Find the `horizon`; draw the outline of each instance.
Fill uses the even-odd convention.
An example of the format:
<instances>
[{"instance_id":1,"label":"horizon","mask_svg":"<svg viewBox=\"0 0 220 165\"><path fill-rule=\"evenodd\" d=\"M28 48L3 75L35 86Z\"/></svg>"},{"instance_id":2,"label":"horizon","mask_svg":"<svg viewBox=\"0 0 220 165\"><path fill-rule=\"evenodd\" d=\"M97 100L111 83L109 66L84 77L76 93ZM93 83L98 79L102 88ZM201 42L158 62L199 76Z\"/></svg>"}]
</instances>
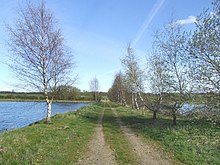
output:
<instances>
[{"instance_id":1,"label":"horizon","mask_svg":"<svg viewBox=\"0 0 220 165\"><path fill-rule=\"evenodd\" d=\"M141 0L137 1L133 0L114 0L110 1L94 0L89 1L83 0L66 1L62 2L58 0L46 0L46 6L53 14L58 23L58 27L60 27L66 44L73 52L77 67L74 70L74 74L79 74L79 80L73 85L83 91L90 91L89 86L89 82L92 78L97 77L100 85L100 91L107 92L111 86L116 73L123 69L119 60L126 54L126 47L130 42L138 59L141 59L141 67L143 68L147 65L145 60L150 54L152 43L153 29L162 28L170 19L174 15L176 21L189 31L195 28L194 24L197 16L201 13L204 8L211 7L211 2L207 0L202 1L198 0L174 1L176 0L153 0L149 1ZM0 66L0 91L12 91L21 92L23 87L17 86L18 81L6 64L9 62L9 52L6 43L8 38L5 25L8 24L12 26L18 16L16 10L21 6L25 5L26 0L21 0L11 1L1 0L2 4L0 12L0 31L2 35L0 42L0 51L1 55ZM32 0L33 4L39 0Z\"/></svg>"}]
</instances>

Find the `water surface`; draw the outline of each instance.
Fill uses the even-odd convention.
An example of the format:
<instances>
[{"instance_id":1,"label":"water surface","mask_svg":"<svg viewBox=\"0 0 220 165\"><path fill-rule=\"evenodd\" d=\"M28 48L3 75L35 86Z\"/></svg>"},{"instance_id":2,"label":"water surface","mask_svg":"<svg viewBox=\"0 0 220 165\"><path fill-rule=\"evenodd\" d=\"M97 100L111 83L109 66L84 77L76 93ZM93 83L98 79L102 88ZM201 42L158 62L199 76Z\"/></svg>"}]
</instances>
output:
<instances>
[{"instance_id":1,"label":"water surface","mask_svg":"<svg viewBox=\"0 0 220 165\"><path fill-rule=\"evenodd\" d=\"M206 110L204 109L208 107L206 104L191 104L185 103L185 105L184 103L180 109L181 114L187 114L191 112L200 111Z\"/></svg>"},{"instance_id":2,"label":"water surface","mask_svg":"<svg viewBox=\"0 0 220 165\"><path fill-rule=\"evenodd\" d=\"M13 129L18 128L24 127L32 123L42 119L46 117L46 114L47 106L45 102L0 102L0 132ZM70 111L74 111L82 107L88 105L85 103L53 103L52 106L52 116L59 113L62 113Z\"/></svg>"}]
</instances>

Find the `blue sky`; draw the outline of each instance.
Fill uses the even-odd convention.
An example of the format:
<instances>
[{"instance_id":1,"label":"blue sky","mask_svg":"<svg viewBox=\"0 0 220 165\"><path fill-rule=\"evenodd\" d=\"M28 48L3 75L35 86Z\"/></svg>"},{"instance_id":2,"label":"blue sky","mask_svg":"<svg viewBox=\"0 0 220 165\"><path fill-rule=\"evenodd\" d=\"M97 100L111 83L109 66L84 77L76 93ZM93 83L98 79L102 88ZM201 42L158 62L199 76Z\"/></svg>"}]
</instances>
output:
<instances>
[{"instance_id":1,"label":"blue sky","mask_svg":"<svg viewBox=\"0 0 220 165\"><path fill-rule=\"evenodd\" d=\"M150 53L153 31L155 28L159 28L169 21L173 15L175 19L187 29L194 29L193 20L202 12L203 8L211 7L211 0L125 0L46 0L46 6L51 10L58 22L58 25L62 30L66 43L66 45L72 49L77 66L73 71L74 73L79 75L79 78L75 86L76 86L82 90L89 90L89 81L96 76L99 81L101 90L106 91L111 87L114 76L118 71L122 69L120 60L126 53L126 46L131 42L137 56L140 60L142 66L147 65L145 59ZM16 78L6 64L8 61L9 52L6 44L7 38L6 24L12 25L16 20L18 7L24 5L27 0L0 0L0 35L0 91L12 91L13 89L16 91L22 91L22 88L17 86L18 83ZM37 2L41 0L33 0L30 2Z\"/></svg>"}]
</instances>

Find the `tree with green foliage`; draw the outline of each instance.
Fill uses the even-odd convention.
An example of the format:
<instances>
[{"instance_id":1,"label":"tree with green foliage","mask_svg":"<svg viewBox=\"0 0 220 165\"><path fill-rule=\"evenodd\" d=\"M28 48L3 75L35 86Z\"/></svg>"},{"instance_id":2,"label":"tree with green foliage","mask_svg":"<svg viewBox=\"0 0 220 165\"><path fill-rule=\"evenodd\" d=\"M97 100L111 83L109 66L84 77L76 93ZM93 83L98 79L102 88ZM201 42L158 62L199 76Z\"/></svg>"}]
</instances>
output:
<instances>
[{"instance_id":1,"label":"tree with green foliage","mask_svg":"<svg viewBox=\"0 0 220 165\"><path fill-rule=\"evenodd\" d=\"M62 100L76 100L80 98L80 89L77 88L70 85L61 85L57 87L57 90L56 94L55 99Z\"/></svg>"},{"instance_id":2,"label":"tree with green foliage","mask_svg":"<svg viewBox=\"0 0 220 165\"><path fill-rule=\"evenodd\" d=\"M125 82L123 74L120 72L116 74L115 77L112 87L109 89L108 94L109 97L111 101L118 102L120 104L124 105L128 104L126 102L126 95L125 97L126 93Z\"/></svg>"}]
</instances>

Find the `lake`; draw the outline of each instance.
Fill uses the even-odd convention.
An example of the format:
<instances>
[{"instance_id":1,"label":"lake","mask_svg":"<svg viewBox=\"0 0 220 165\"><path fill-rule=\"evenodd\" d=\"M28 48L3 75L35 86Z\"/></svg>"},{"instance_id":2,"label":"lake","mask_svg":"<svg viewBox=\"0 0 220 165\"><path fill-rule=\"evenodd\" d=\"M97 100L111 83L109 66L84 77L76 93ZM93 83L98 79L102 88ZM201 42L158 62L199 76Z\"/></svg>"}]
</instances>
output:
<instances>
[{"instance_id":1,"label":"lake","mask_svg":"<svg viewBox=\"0 0 220 165\"><path fill-rule=\"evenodd\" d=\"M45 102L0 102L0 132L24 127L30 124L42 119L46 117L47 106ZM53 103L52 106L52 117L56 114L64 113L70 111L75 111L84 106L89 105L86 103Z\"/></svg>"},{"instance_id":2,"label":"lake","mask_svg":"<svg viewBox=\"0 0 220 165\"><path fill-rule=\"evenodd\" d=\"M181 114L184 114L182 115L197 111L202 111L206 109L207 108L209 107L205 104L191 104L185 103L185 105L184 103L180 109Z\"/></svg>"}]
</instances>

